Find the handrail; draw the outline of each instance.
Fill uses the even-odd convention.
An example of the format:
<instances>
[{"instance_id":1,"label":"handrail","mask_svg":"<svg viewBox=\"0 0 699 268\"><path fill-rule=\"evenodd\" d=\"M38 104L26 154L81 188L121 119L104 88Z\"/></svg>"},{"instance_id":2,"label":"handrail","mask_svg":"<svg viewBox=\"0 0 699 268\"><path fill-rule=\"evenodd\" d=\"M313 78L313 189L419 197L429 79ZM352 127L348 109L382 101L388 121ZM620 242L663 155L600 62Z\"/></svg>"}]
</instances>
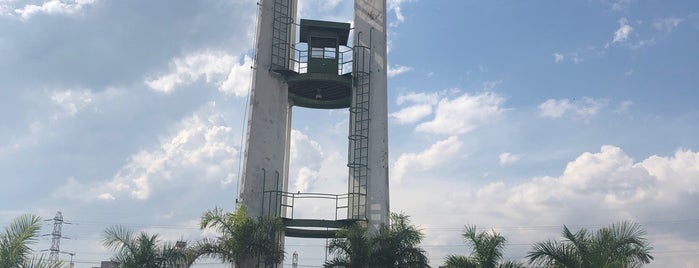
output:
<instances>
[{"instance_id":1,"label":"handrail","mask_svg":"<svg viewBox=\"0 0 699 268\"><path fill-rule=\"evenodd\" d=\"M280 209L287 208L286 215L281 215L281 210L279 215L282 217L289 215L289 219L294 219L294 207L296 204L296 199L314 199L335 200L335 220L344 219L349 219L349 217L340 218L338 217L340 210L344 210L349 208L349 198L356 198L359 196L366 196L366 194L360 193L353 193L335 194L311 192L304 193L296 192L297 193L278 190L267 190L263 192L263 196L267 196L267 198L271 198L274 196L281 198Z\"/></svg>"},{"instance_id":2,"label":"handrail","mask_svg":"<svg viewBox=\"0 0 699 268\"><path fill-rule=\"evenodd\" d=\"M294 56L291 60L294 64L290 67L290 71L291 71L301 74L308 72L308 63L310 56L310 51L305 43L298 43L294 45L288 45ZM343 46L339 46L340 51L338 51L338 66L337 70L339 75L343 75L351 73L352 69L353 55L353 50L351 47ZM299 47L298 44L305 44ZM277 44L282 46L286 44L284 44Z\"/></svg>"}]
</instances>

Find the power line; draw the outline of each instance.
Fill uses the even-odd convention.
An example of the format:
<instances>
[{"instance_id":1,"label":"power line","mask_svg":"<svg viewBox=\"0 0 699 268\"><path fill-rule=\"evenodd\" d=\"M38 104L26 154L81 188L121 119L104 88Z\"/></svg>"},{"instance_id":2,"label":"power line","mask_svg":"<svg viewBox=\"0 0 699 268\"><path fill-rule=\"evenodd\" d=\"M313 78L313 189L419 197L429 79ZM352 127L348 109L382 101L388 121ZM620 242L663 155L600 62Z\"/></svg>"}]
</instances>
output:
<instances>
[{"instance_id":1,"label":"power line","mask_svg":"<svg viewBox=\"0 0 699 268\"><path fill-rule=\"evenodd\" d=\"M75 225L100 226L122 225L129 227L143 227L150 228L173 229L195 229L199 231L200 227L196 225L181 225L157 224L128 222L116 222L112 223L108 222L90 221L75 222L69 223ZM505 226L485 227L482 229L511 230L537 230L558 229L562 228L562 225L531 225L523 226ZM699 218L692 219L671 219L663 220L641 221L636 221L635 223L646 226L652 226L673 224L686 223L699 223ZM462 231L464 227L462 226L457 227L447 226L430 226L426 227L417 225L419 229L423 230L440 231ZM608 223L602 224L598 224L564 224L567 226L573 228L600 228L608 225Z\"/></svg>"}]
</instances>

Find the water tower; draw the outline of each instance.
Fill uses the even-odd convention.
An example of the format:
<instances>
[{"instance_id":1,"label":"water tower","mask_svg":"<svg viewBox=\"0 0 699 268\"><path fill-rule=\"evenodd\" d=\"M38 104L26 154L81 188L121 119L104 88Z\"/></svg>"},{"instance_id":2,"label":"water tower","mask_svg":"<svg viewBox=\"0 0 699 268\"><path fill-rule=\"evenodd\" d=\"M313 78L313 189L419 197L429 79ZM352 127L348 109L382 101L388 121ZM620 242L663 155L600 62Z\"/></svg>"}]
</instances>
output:
<instances>
[{"instance_id":1,"label":"water tower","mask_svg":"<svg viewBox=\"0 0 699 268\"><path fill-rule=\"evenodd\" d=\"M366 224L372 231L389 222L388 151L387 120L386 0L354 0L354 28L346 23L304 19L296 20L297 0L263 0L258 4L260 9L257 28L256 52L249 111L240 201L247 207L249 215L255 217L268 216L281 217L285 225L285 237L334 238L334 229L356 222ZM294 106L315 109L349 109L347 193L288 193L289 150L292 110ZM307 219L294 217L294 203L301 198L336 199L336 219Z\"/></svg>"}]
</instances>

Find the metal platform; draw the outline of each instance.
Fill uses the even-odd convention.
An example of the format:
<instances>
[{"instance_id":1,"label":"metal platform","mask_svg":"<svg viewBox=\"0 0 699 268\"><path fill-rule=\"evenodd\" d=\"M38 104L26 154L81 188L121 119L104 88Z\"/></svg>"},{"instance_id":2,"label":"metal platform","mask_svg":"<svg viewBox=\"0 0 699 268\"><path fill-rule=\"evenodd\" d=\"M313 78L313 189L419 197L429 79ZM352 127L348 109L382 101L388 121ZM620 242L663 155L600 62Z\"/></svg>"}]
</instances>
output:
<instances>
[{"instance_id":1,"label":"metal platform","mask_svg":"<svg viewBox=\"0 0 699 268\"><path fill-rule=\"evenodd\" d=\"M351 98L352 76L351 74L340 75L319 73L303 73L301 74L289 74L285 76L289 87L289 97L295 106L310 108L329 109L347 108L350 107Z\"/></svg>"},{"instance_id":2,"label":"metal platform","mask_svg":"<svg viewBox=\"0 0 699 268\"><path fill-rule=\"evenodd\" d=\"M281 218L285 227L285 236L289 237L310 238L337 238L336 234L339 229L350 226L360 221L357 220L352 220L348 219L340 220L328 220L306 219L299 219ZM324 229L318 229L320 228L326 228Z\"/></svg>"}]
</instances>

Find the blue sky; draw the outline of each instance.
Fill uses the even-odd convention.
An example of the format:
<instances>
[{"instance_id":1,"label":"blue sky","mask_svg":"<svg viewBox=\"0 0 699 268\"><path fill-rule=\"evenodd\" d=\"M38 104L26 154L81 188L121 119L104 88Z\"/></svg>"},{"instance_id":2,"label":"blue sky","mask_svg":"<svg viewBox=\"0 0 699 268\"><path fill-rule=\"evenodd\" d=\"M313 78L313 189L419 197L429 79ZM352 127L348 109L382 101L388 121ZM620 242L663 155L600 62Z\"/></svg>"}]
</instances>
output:
<instances>
[{"instance_id":1,"label":"blue sky","mask_svg":"<svg viewBox=\"0 0 699 268\"><path fill-rule=\"evenodd\" d=\"M646 228L656 259L649 267L699 267L699 209L699 75L699 2L693 1L588 0L576 1L457 1L389 0L389 140L392 211L407 213L426 235L424 243L434 267L448 254L468 254L460 235L466 223L501 232L508 240L505 259L523 259L532 242L558 238L563 224L593 229L623 220L634 220ZM113 223L158 234L165 240L195 240L212 234L196 227L202 212L217 206L233 210L238 187L241 140L249 83L256 10L256 1L217 1L0 0L0 223L4 226L21 213L33 213L49 219L59 210L71 224L64 227L62 250L75 252L76 268L91 267L111 254L100 243L101 232ZM346 186L347 110L307 110L294 108L290 191L342 193ZM299 0L299 17L348 22L352 17L352 1ZM318 268L322 262L324 240L288 239L287 252L298 251L300 264ZM311 204L297 213L320 217L329 215L323 204ZM50 241L43 238L35 249L49 249ZM216 267L215 260L204 260L200 267ZM51 233L48 222L42 232Z\"/></svg>"}]
</instances>

